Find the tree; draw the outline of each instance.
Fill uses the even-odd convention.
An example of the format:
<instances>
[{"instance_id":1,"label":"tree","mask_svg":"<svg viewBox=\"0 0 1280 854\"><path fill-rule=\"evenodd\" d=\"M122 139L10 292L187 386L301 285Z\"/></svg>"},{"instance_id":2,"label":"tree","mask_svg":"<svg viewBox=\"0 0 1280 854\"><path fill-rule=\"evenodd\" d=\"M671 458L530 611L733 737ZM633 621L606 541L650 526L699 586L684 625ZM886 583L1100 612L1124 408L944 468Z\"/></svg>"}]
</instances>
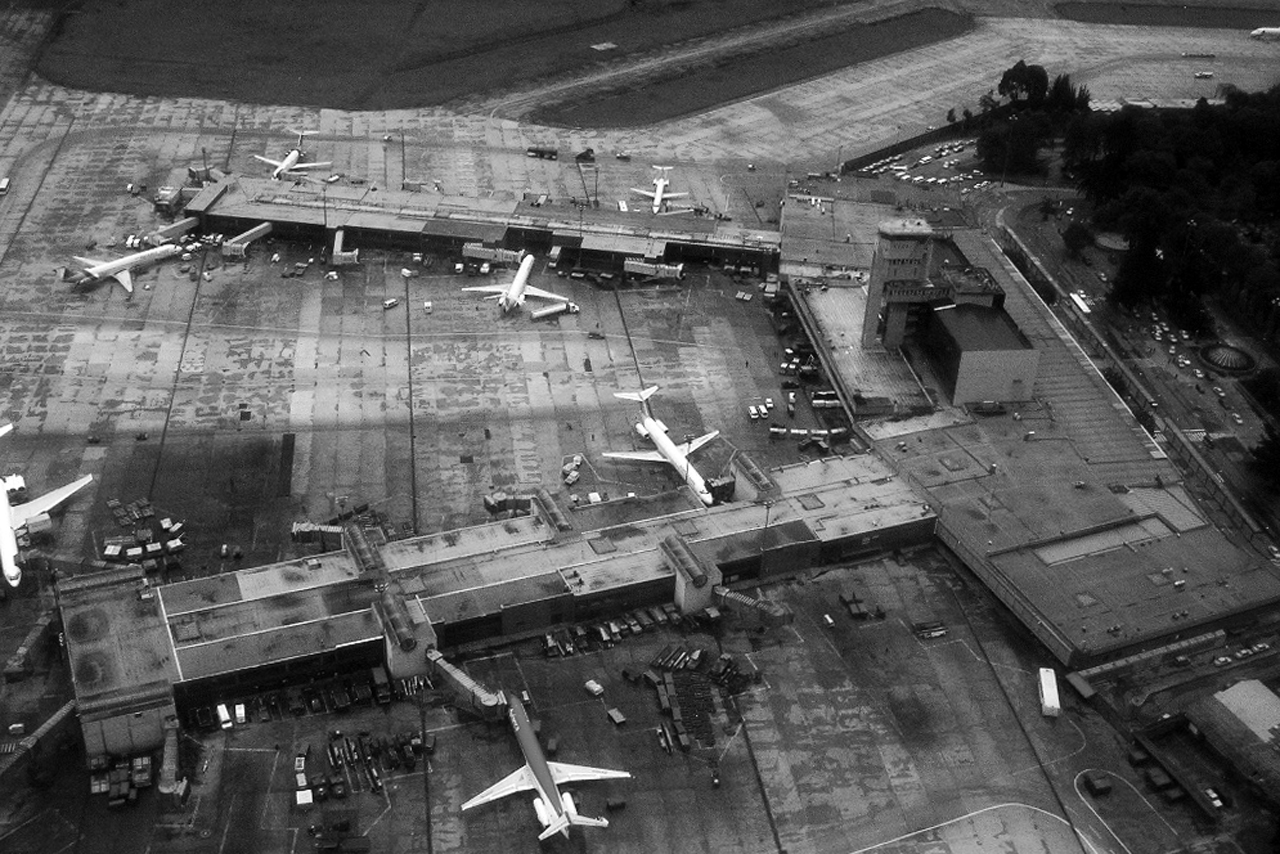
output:
<instances>
[{"instance_id":1,"label":"tree","mask_svg":"<svg viewBox=\"0 0 1280 854\"><path fill-rule=\"evenodd\" d=\"M979 98L979 105L981 112L985 114L990 112L999 106L999 100L995 95L994 90L987 90L989 91Z\"/></svg>"},{"instance_id":2,"label":"tree","mask_svg":"<svg viewBox=\"0 0 1280 854\"><path fill-rule=\"evenodd\" d=\"M1077 221L1072 220L1062 232L1062 237L1065 249L1070 257L1077 258L1083 250L1094 243L1094 236L1088 228Z\"/></svg>"},{"instance_id":3,"label":"tree","mask_svg":"<svg viewBox=\"0 0 1280 854\"><path fill-rule=\"evenodd\" d=\"M1004 72L997 88L999 94L1010 99L1016 106L1037 107L1041 106L1045 100L1048 90L1048 76L1043 66L1026 64L1024 60L1019 60L1016 64Z\"/></svg>"},{"instance_id":4,"label":"tree","mask_svg":"<svg viewBox=\"0 0 1280 854\"><path fill-rule=\"evenodd\" d=\"M1053 215L1057 209L1057 203L1047 196L1043 198L1038 207L1043 222L1047 221L1049 217Z\"/></svg>"},{"instance_id":5,"label":"tree","mask_svg":"<svg viewBox=\"0 0 1280 854\"><path fill-rule=\"evenodd\" d=\"M963 122L963 126L966 130L971 126L973 118L974 117L972 111L967 107L962 110Z\"/></svg>"},{"instance_id":6,"label":"tree","mask_svg":"<svg viewBox=\"0 0 1280 854\"><path fill-rule=\"evenodd\" d=\"M1265 426L1264 436L1254 448L1252 454L1252 461L1255 471L1272 485L1280 485L1280 435L1268 422Z\"/></svg>"},{"instance_id":7,"label":"tree","mask_svg":"<svg viewBox=\"0 0 1280 854\"><path fill-rule=\"evenodd\" d=\"M948 110L946 116L946 120L948 124L952 124L956 123L957 119L956 112L954 106Z\"/></svg>"},{"instance_id":8,"label":"tree","mask_svg":"<svg viewBox=\"0 0 1280 854\"><path fill-rule=\"evenodd\" d=\"M1049 126L1043 114L1028 112L1006 121L990 125L979 136L977 142L977 153L987 171L1003 175L1035 173L1040 170L1039 150L1048 134Z\"/></svg>"}]
</instances>

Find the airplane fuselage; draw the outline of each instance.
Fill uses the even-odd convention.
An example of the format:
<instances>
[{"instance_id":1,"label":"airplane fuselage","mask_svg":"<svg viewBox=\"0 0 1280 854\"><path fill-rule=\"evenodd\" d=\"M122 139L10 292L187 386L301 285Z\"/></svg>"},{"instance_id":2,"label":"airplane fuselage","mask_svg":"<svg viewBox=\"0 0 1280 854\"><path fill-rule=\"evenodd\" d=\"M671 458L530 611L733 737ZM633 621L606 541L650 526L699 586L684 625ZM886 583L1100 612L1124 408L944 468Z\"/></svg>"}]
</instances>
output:
<instances>
[{"instance_id":1,"label":"airplane fuselage","mask_svg":"<svg viewBox=\"0 0 1280 854\"><path fill-rule=\"evenodd\" d=\"M5 580L11 587L18 587L21 581L22 574L21 569L17 562L19 552L16 539L16 534L12 526L11 507L7 490L0 486L0 566L2 566Z\"/></svg>"},{"instance_id":2,"label":"airplane fuselage","mask_svg":"<svg viewBox=\"0 0 1280 854\"><path fill-rule=\"evenodd\" d=\"M534 255L528 254L522 260L520 266L506 292L501 295L498 301L501 308L504 313L523 304L525 292L534 263Z\"/></svg>"},{"instance_id":3,"label":"airplane fuselage","mask_svg":"<svg viewBox=\"0 0 1280 854\"><path fill-rule=\"evenodd\" d=\"M547 760L522 702L519 698L511 697L508 709L508 718L526 763L532 774L544 807L548 812L548 816L553 822L564 814L564 807L561 794L548 766ZM562 832L565 837L569 836L568 825Z\"/></svg>"},{"instance_id":4,"label":"airplane fuselage","mask_svg":"<svg viewBox=\"0 0 1280 854\"><path fill-rule=\"evenodd\" d=\"M283 174L288 172L301 161L302 153L301 148L294 148L289 151L283 159L278 167L273 170L272 177L275 180L280 180Z\"/></svg>"},{"instance_id":5,"label":"airplane fuselage","mask_svg":"<svg viewBox=\"0 0 1280 854\"><path fill-rule=\"evenodd\" d=\"M679 473L685 482L705 505L712 506L714 500L703 478L685 454L671 439L662 425L646 412L640 425L650 438L659 454Z\"/></svg>"},{"instance_id":6,"label":"airplane fuselage","mask_svg":"<svg viewBox=\"0 0 1280 854\"><path fill-rule=\"evenodd\" d=\"M664 174L653 180L655 188L653 199L653 213L658 214L662 209L663 199L670 182Z\"/></svg>"},{"instance_id":7,"label":"airplane fuselage","mask_svg":"<svg viewBox=\"0 0 1280 854\"><path fill-rule=\"evenodd\" d=\"M1254 30L1250 33L1250 37L1256 39L1266 41L1271 41L1280 40L1280 27L1261 27Z\"/></svg>"},{"instance_id":8,"label":"airplane fuselage","mask_svg":"<svg viewBox=\"0 0 1280 854\"><path fill-rule=\"evenodd\" d=\"M172 244L167 244L139 252L114 260L86 267L84 271L86 275L98 280L112 276L120 272L158 260L174 256L181 251L180 247Z\"/></svg>"}]
</instances>

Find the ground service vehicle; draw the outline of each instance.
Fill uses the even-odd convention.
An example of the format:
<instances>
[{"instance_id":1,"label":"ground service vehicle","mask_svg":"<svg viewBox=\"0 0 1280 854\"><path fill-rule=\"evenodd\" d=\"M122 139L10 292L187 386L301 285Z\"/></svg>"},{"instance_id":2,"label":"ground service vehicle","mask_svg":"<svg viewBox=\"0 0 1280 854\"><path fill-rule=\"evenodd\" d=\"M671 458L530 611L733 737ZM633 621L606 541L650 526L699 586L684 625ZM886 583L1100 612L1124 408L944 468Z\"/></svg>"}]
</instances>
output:
<instances>
[{"instance_id":1,"label":"ground service vehicle","mask_svg":"<svg viewBox=\"0 0 1280 854\"><path fill-rule=\"evenodd\" d=\"M1039 668L1039 692L1042 714L1047 717L1057 717L1061 710L1056 674L1052 668Z\"/></svg>"}]
</instances>

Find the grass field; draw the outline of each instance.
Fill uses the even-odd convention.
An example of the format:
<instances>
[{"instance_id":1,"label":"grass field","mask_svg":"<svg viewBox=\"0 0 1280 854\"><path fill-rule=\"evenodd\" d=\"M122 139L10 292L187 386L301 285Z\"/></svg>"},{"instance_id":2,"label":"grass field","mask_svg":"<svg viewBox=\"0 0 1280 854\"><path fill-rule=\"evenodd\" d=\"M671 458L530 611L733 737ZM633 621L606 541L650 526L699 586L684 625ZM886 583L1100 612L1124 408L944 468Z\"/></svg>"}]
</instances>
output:
<instances>
[{"instance_id":1,"label":"grass field","mask_svg":"<svg viewBox=\"0 0 1280 854\"><path fill-rule=\"evenodd\" d=\"M973 25L970 18L940 9L928 9L868 25L858 25L835 34L778 49L739 57L708 67L681 69L679 74L580 101L554 105L534 112L532 119L544 124L589 127L628 127L649 124L700 111L857 64L961 35Z\"/></svg>"},{"instance_id":2,"label":"grass field","mask_svg":"<svg viewBox=\"0 0 1280 854\"><path fill-rule=\"evenodd\" d=\"M818 7L831 7L831 0L641 0L634 6L627 0L433 0L382 0L376 3L328 0L283 5L246 0L176 6L163 0L89 0L63 18L36 68L43 77L70 87L145 95L198 97L271 104L319 106L350 110L404 108L438 105L477 92L507 89L514 83L595 64L608 59ZM608 41L618 48L602 52L591 47Z\"/></svg>"}]
</instances>

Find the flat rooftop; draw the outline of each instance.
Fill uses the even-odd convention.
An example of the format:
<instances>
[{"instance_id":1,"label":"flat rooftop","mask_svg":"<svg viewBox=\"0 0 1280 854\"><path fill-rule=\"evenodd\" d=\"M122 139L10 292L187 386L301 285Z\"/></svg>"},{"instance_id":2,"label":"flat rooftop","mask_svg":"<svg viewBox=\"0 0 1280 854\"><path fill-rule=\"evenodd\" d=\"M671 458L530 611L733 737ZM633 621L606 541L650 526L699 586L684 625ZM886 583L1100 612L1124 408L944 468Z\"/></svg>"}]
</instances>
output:
<instances>
[{"instance_id":1,"label":"flat rooftop","mask_svg":"<svg viewBox=\"0 0 1280 854\"><path fill-rule=\"evenodd\" d=\"M1145 432L1070 335L984 236L959 229L951 237L969 263L988 269L1006 293L1005 310L1041 355L1032 400L1002 414L912 433L908 422L880 448L939 508L940 528L959 540L962 556L1062 660L1077 656L1104 658L1218 621L1227 616L1280 602L1280 579L1269 566L1242 549L1205 519L1161 448Z\"/></svg>"},{"instance_id":2,"label":"flat rooftop","mask_svg":"<svg viewBox=\"0 0 1280 854\"><path fill-rule=\"evenodd\" d=\"M180 677L159 598L151 587L144 586L145 575L141 569L118 569L87 576L60 580L58 589L72 678L77 701L82 706L127 704L131 697L167 690Z\"/></svg>"},{"instance_id":3,"label":"flat rooftop","mask_svg":"<svg viewBox=\"0 0 1280 854\"><path fill-rule=\"evenodd\" d=\"M964 351L1025 350L1032 349L1030 342L1021 334L1012 320L1002 309L976 305L960 304L934 310L933 317L951 336Z\"/></svg>"},{"instance_id":4,"label":"flat rooftop","mask_svg":"<svg viewBox=\"0 0 1280 854\"><path fill-rule=\"evenodd\" d=\"M539 194L527 192L523 198L497 193L490 197L450 196L436 192L386 189L364 184L277 181L237 176L207 186L187 205L186 213L242 221L246 228L263 221L296 226L369 230L414 237L445 237L492 242L502 241L508 228L541 231L553 235L558 243L576 243L590 238L628 253L645 251L651 241L687 243L713 247L775 253L781 239L776 231L743 227L728 221L696 216L635 216L605 206L572 208L535 206Z\"/></svg>"},{"instance_id":5,"label":"flat rooftop","mask_svg":"<svg viewBox=\"0 0 1280 854\"><path fill-rule=\"evenodd\" d=\"M920 495L874 455L828 458L771 470L783 496L769 504L740 502L693 510L582 532L558 533L535 515L398 541L377 546L405 596L417 602L433 623L444 625L501 612L504 607L562 596L589 596L674 578L657 545L673 531L685 537L706 559L724 561L748 557L793 541L831 542L934 517ZM355 561L342 551L166 585L149 601L152 622L129 623L137 632L149 624L149 636L132 649L164 650L165 669L151 673L138 669L124 670L117 680L122 685L151 680L189 681L308 656L320 650L376 641L382 629L371 607L378 594L371 578L360 578ZM129 598L118 585L101 594L121 609Z\"/></svg>"}]
</instances>

